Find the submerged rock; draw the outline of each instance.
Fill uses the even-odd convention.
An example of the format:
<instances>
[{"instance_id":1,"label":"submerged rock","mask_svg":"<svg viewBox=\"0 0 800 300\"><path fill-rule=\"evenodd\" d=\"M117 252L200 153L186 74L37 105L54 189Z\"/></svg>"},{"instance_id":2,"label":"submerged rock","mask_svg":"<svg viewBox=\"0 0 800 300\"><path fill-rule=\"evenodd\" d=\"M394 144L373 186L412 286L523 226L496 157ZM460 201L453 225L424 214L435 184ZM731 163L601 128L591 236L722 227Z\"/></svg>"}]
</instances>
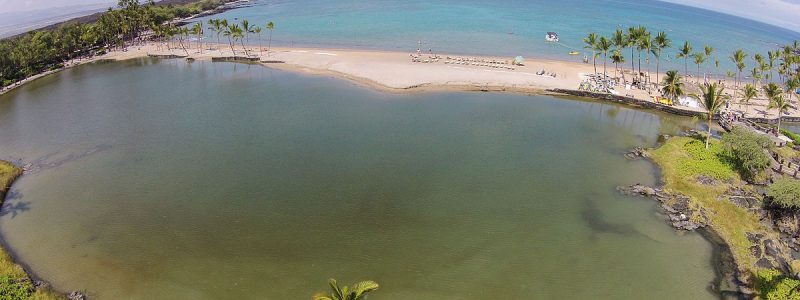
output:
<instances>
[{"instance_id":1,"label":"submerged rock","mask_svg":"<svg viewBox=\"0 0 800 300\"><path fill-rule=\"evenodd\" d=\"M77 291L73 291L67 295L67 299L72 300L85 300L87 296L82 293Z\"/></svg>"},{"instance_id":2,"label":"submerged rock","mask_svg":"<svg viewBox=\"0 0 800 300\"><path fill-rule=\"evenodd\" d=\"M644 148L640 147L637 147L633 149L627 152L627 153L623 155L628 159L646 158L649 157L649 156Z\"/></svg>"},{"instance_id":3,"label":"submerged rock","mask_svg":"<svg viewBox=\"0 0 800 300\"><path fill-rule=\"evenodd\" d=\"M705 212L691 209L689 203L690 199L686 196L681 194L672 194L661 189L649 187L639 184L635 184L630 186L620 186L616 188L622 194L634 196L642 196L652 198L658 200L662 209L667 213L667 217L671 225L677 229L691 231L705 226L707 219Z\"/></svg>"}]
</instances>

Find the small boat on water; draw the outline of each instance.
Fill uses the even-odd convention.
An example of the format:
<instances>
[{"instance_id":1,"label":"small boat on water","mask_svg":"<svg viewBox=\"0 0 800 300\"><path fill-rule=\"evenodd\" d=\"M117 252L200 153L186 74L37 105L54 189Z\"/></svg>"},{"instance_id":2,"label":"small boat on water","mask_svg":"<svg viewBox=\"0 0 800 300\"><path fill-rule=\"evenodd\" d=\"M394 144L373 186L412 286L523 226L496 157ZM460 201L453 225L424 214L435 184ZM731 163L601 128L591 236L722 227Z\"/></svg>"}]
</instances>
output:
<instances>
[{"instance_id":1,"label":"small boat on water","mask_svg":"<svg viewBox=\"0 0 800 300\"><path fill-rule=\"evenodd\" d=\"M545 37L546 41L551 42L558 42L559 40L558 34L554 32L548 32Z\"/></svg>"},{"instance_id":2,"label":"small boat on water","mask_svg":"<svg viewBox=\"0 0 800 300\"><path fill-rule=\"evenodd\" d=\"M568 53L570 54L568 55L578 55L581 53L577 51L572 51Z\"/></svg>"}]
</instances>

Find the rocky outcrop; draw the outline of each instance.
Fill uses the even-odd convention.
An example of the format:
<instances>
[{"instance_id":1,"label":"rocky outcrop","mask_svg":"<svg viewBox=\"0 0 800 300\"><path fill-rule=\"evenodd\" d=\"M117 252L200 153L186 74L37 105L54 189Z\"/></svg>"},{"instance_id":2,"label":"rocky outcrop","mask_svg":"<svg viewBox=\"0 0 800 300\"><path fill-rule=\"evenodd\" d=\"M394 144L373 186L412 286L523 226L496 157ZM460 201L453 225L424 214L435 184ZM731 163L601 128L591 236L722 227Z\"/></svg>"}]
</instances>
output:
<instances>
[{"instance_id":1,"label":"rocky outcrop","mask_svg":"<svg viewBox=\"0 0 800 300\"><path fill-rule=\"evenodd\" d=\"M632 159L630 160L641 158L647 158L650 156L649 155L645 149L641 147L637 147L633 149L624 154L624 156L628 159Z\"/></svg>"},{"instance_id":2,"label":"rocky outcrop","mask_svg":"<svg viewBox=\"0 0 800 300\"><path fill-rule=\"evenodd\" d=\"M642 196L652 198L658 200L662 209L666 212L668 220L675 229L691 231L706 226L708 219L704 210L696 210L689 207L690 199L685 195L667 192L659 188L654 188L639 184L635 184L630 186L621 186L616 188L620 193L633 196Z\"/></svg>"}]
</instances>

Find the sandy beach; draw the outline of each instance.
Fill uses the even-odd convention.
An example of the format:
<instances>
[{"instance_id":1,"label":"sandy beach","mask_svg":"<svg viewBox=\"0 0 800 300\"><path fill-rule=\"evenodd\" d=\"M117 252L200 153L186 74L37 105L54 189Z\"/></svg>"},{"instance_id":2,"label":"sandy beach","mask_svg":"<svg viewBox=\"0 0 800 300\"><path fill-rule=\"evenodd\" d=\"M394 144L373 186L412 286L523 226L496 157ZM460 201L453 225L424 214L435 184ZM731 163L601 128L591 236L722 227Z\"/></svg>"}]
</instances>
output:
<instances>
[{"instance_id":1,"label":"sandy beach","mask_svg":"<svg viewBox=\"0 0 800 300\"><path fill-rule=\"evenodd\" d=\"M526 58L522 66L512 65L512 57L461 55L441 53L432 54L422 53L417 60L412 59L416 53L341 49L303 48L284 48L274 47L268 52L265 47L260 51L257 46L248 46L248 54L259 63L267 67L346 79L384 91L393 92L457 91L502 91L528 93L544 93L548 89L576 89L586 76L595 72L592 64L532 58ZM163 45L153 42L142 45L129 46L125 51L117 50L93 58L73 61L66 68L98 60L125 60L153 55L162 56L175 56L203 60L234 56L228 44L203 44L203 50L198 50L196 43L186 50L179 48L168 49ZM748 105L739 105L737 97L733 97L727 111L742 112L748 117L777 118L777 111L766 111L767 99L752 99ZM618 94L644 100L651 101L658 92L617 87ZM27 82L54 72L50 71L27 79L0 92L4 93ZM686 83L688 94L697 90L695 79L689 77ZM681 109L702 112L703 108L675 105ZM244 51L241 46L234 46L236 56L244 57ZM734 82L726 82L726 93L733 94ZM787 116L800 117L800 111L792 109ZM607 66L607 74L614 76L614 66ZM602 61L598 61L598 72L602 73ZM656 74L650 74L654 81Z\"/></svg>"}]
</instances>

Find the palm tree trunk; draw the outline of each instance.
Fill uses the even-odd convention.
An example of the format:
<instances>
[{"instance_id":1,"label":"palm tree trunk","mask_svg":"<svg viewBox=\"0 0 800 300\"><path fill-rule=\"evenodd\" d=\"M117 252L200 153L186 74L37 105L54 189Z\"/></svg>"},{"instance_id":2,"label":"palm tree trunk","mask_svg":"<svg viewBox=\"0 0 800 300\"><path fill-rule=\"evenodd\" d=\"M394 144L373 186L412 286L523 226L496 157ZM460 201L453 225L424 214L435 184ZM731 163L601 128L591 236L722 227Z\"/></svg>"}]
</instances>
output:
<instances>
[{"instance_id":1,"label":"palm tree trunk","mask_svg":"<svg viewBox=\"0 0 800 300\"><path fill-rule=\"evenodd\" d=\"M635 69L634 68L634 61L635 63L634 59L633 50L634 50L632 46L631 49L631 73L634 73Z\"/></svg>"},{"instance_id":2,"label":"palm tree trunk","mask_svg":"<svg viewBox=\"0 0 800 300\"><path fill-rule=\"evenodd\" d=\"M709 147L709 142L711 138L711 129L713 113L709 112L708 119L708 129L706 141L706 149L710 148Z\"/></svg>"},{"instance_id":3,"label":"palm tree trunk","mask_svg":"<svg viewBox=\"0 0 800 300\"><path fill-rule=\"evenodd\" d=\"M248 53L244 43L244 40L240 38L240 41L244 50L245 54L245 55L249 57L249 53Z\"/></svg>"},{"instance_id":4,"label":"palm tree trunk","mask_svg":"<svg viewBox=\"0 0 800 300\"><path fill-rule=\"evenodd\" d=\"M603 65L604 73L604 80L605 80L607 76L606 69L606 65L607 57L606 59L607 54L604 53L604 67Z\"/></svg>"},{"instance_id":5,"label":"palm tree trunk","mask_svg":"<svg viewBox=\"0 0 800 300\"><path fill-rule=\"evenodd\" d=\"M661 51L659 51L659 54L657 58L657 68L656 73L657 79L656 84L659 84L659 71L660 59Z\"/></svg>"},{"instance_id":6,"label":"palm tree trunk","mask_svg":"<svg viewBox=\"0 0 800 300\"><path fill-rule=\"evenodd\" d=\"M272 30L270 30L270 33L268 45L268 56L270 55L271 49L271 44Z\"/></svg>"},{"instance_id":7,"label":"palm tree trunk","mask_svg":"<svg viewBox=\"0 0 800 300\"><path fill-rule=\"evenodd\" d=\"M593 58L594 72L596 75L597 73L596 59L596 55L595 51L592 51Z\"/></svg>"}]
</instances>

